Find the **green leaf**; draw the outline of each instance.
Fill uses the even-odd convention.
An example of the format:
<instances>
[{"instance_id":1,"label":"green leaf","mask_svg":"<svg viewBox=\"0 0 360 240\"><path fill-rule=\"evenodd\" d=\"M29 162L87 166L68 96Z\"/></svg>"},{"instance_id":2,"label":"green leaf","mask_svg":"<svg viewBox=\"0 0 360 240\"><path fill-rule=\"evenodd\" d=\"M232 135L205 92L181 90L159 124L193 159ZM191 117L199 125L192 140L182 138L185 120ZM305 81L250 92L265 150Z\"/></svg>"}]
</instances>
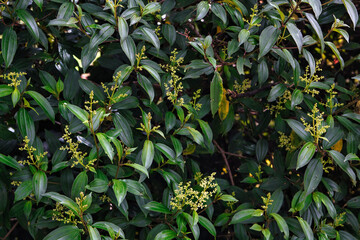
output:
<instances>
[{"instance_id":1,"label":"green leaf","mask_svg":"<svg viewBox=\"0 0 360 240\"><path fill-rule=\"evenodd\" d=\"M81 62L84 73L87 69L94 60L95 59L98 52L98 46L96 46L92 48L91 49L90 44L86 44L83 48L81 52Z\"/></svg>"},{"instance_id":2,"label":"green leaf","mask_svg":"<svg viewBox=\"0 0 360 240\"><path fill-rule=\"evenodd\" d=\"M176 122L176 118L174 114L172 112L168 111L167 113L166 111L165 118L165 123L166 133L167 133L175 126Z\"/></svg>"},{"instance_id":3,"label":"green leaf","mask_svg":"<svg viewBox=\"0 0 360 240\"><path fill-rule=\"evenodd\" d=\"M142 66L158 83L161 84L161 79L159 74L156 70L151 67L147 65L142 65Z\"/></svg>"},{"instance_id":4,"label":"green leaf","mask_svg":"<svg viewBox=\"0 0 360 240\"><path fill-rule=\"evenodd\" d=\"M20 99L20 95L21 95L18 89L19 88L15 88L13 92L12 93L11 97L13 105L14 109L16 105Z\"/></svg>"},{"instance_id":5,"label":"green leaf","mask_svg":"<svg viewBox=\"0 0 360 240\"><path fill-rule=\"evenodd\" d=\"M154 147L153 143L149 140L145 140L142 151L142 155L141 155L143 166L147 169L151 167L154 157Z\"/></svg>"},{"instance_id":6,"label":"green leaf","mask_svg":"<svg viewBox=\"0 0 360 240\"><path fill-rule=\"evenodd\" d=\"M315 72L316 64L316 62L313 56L310 52L305 49L303 49L303 54L305 58L309 65L310 69L310 75L313 76Z\"/></svg>"},{"instance_id":7,"label":"green leaf","mask_svg":"<svg viewBox=\"0 0 360 240\"><path fill-rule=\"evenodd\" d=\"M303 124L296 120L291 119L287 119L285 120L294 132L303 140L308 142L312 142L314 140L312 136L311 136L309 132L305 131L305 128Z\"/></svg>"},{"instance_id":8,"label":"green leaf","mask_svg":"<svg viewBox=\"0 0 360 240\"><path fill-rule=\"evenodd\" d=\"M197 21L205 17L207 14L209 10L209 3L206 1L201 1L197 6L196 16L195 20Z\"/></svg>"},{"instance_id":9,"label":"green leaf","mask_svg":"<svg viewBox=\"0 0 360 240\"><path fill-rule=\"evenodd\" d=\"M162 27L162 32L165 39L169 42L170 46L174 45L177 36L176 35L176 30L174 26L169 24L163 24Z\"/></svg>"},{"instance_id":10,"label":"green leaf","mask_svg":"<svg viewBox=\"0 0 360 240\"><path fill-rule=\"evenodd\" d=\"M204 141L204 139L201 133L195 129L190 127L188 127L186 128L190 131L189 132L193 138L196 143L200 145L202 145Z\"/></svg>"},{"instance_id":11,"label":"green leaf","mask_svg":"<svg viewBox=\"0 0 360 240\"><path fill-rule=\"evenodd\" d=\"M110 142L107 137L106 134L102 133L97 133L96 135L102 147L107 155L111 161L112 163L115 153L113 147L112 147Z\"/></svg>"},{"instance_id":12,"label":"green leaf","mask_svg":"<svg viewBox=\"0 0 360 240\"><path fill-rule=\"evenodd\" d=\"M131 64L131 66L134 66L136 58L136 46L133 40L130 36L125 37L127 38L122 39L120 43L121 43L121 47L123 51L128 58Z\"/></svg>"},{"instance_id":13,"label":"green leaf","mask_svg":"<svg viewBox=\"0 0 360 240\"><path fill-rule=\"evenodd\" d=\"M281 83L282 84L278 84L273 87L270 92L267 99L269 101L267 102L272 102L276 100L279 97L283 95L287 88L286 85Z\"/></svg>"},{"instance_id":14,"label":"green leaf","mask_svg":"<svg viewBox=\"0 0 360 240\"><path fill-rule=\"evenodd\" d=\"M264 160L268 152L268 144L267 140L262 138L257 142L255 150L257 160L260 162Z\"/></svg>"},{"instance_id":15,"label":"green leaf","mask_svg":"<svg viewBox=\"0 0 360 240\"><path fill-rule=\"evenodd\" d=\"M125 39L128 35L129 31L129 29L128 25L126 21L123 17L118 17L118 30L121 40Z\"/></svg>"},{"instance_id":16,"label":"green leaf","mask_svg":"<svg viewBox=\"0 0 360 240\"><path fill-rule=\"evenodd\" d=\"M239 32L238 39L240 45L241 45L247 41L250 35L250 34L249 30L245 29L243 29Z\"/></svg>"},{"instance_id":17,"label":"green leaf","mask_svg":"<svg viewBox=\"0 0 360 240\"><path fill-rule=\"evenodd\" d=\"M85 192L86 188L85 188L88 183L88 177L86 171L81 171L83 172L79 173L73 182L71 190L71 198L75 199L75 198L80 196L80 192L86 193Z\"/></svg>"},{"instance_id":18,"label":"green leaf","mask_svg":"<svg viewBox=\"0 0 360 240\"><path fill-rule=\"evenodd\" d=\"M234 197L232 195L226 194L224 194L218 199L226 202L237 202L238 200Z\"/></svg>"},{"instance_id":19,"label":"green leaf","mask_svg":"<svg viewBox=\"0 0 360 240\"><path fill-rule=\"evenodd\" d=\"M208 231L212 236L216 237L216 230L212 222L206 218L202 216L199 216L199 224L203 226L204 228L208 230Z\"/></svg>"},{"instance_id":20,"label":"green leaf","mask_svg":"<svg viewBox=\"0 0 360 240\"><path fill-rule=\"evenodd\" d=\"M300 217L297 217L297 218L304 233L307 240L314 240L314 238L312 230L308 223Z\"/></svg>"},{"instance_id":21,"label":"green leaf","mask_svg":"<svg viewBox=\"0 0 360 240\"><path fill-rule=\"evenodd\" d=\"M90 42L89 48L91 49L96 48L102 43L108 39L114 32L115 31L113 27L109 24L104 24L98 33L95 34L91 37Z\"/></svg>"},{"instance_id":22,"label":"green leaf","mask_svg":"<svg viewBox=\"0 0 360 240\"><path fill-rule=\"evenodd\" d=\"M70 2L63 2L60 7L57 15L57 19L59 19L63 20L68 21L72 15L74 11L74 4Z\"/></svg>"},{"instance_id":23,"label":"green leaf","mask_svg":"<svg viewBox=\"0 0 360 240\"><path fill-rule=\"evenodd\" d=\"M339 152L334 150L333 150L328 151L328 152L337 165L345 172L348 174L348 175L352 180L354 183L356 180L356 176L354 172L351 168L349 164L349 162L346 162L344 161L345 159L344 155Z\"/></svg>"},{"instance_id":24,"label":"green leaf","mask_svg":"<svg viewBox=\"0 0 360 240\"><path fill-rule=\"evenodd\" d=\"M305 172L304 179L304 192L305 196L306 196L313 192L318 186L322 178L323 172L323 166L320 160L318 159L313 159L309 164Z\"/></svg>"},{"instance_id":25,"label":"green leaf","mask_svg":"<svg viewBox=\"0 0 360 240\"><path fill-rule=\"evenodd\" d=\"M34 1L39 8L42 9L43 4L43 0L34 0Z\"/></svg>"},{"instance_id":26,"label":"green leaf","mask_svg":"<svg viewBox=\"0 0 360 240\"><path fill-rule=\"evenodd\" d=\"M17 170L21 170L21 166L20 165L15 159L10 156L6 156L0 153L0 163L2 163Z\"/></svg>"},{"instance_id":27,"label":"green leaf","mask_svg":"<svg viewBox=\"0 0 360 240\"><path fill-rule=\"evenodd\" d=\"M213 2L211 5L211 10L216 16L222 20L225 25L227 21L227 17L225 9L218 3Z\"/></svg>"},{"instance_id":28,"label":"green leaf","mask_svg":"<svg viewBox=\"0 0 360 240\"><path fill-rule=\"evenodd\" d=\"M211 128L209 124L206 122L202 120L198 119L199 124L201 129L204 136L204 139L206 143L210 145L213 139L213 133Z\"/></svg>"},{"instance_id":29,"label":"green leaf","mask_svg":"<svg viewBox=\"0 0 360 240\"><path fill-rule=\"evenodd\" d=\"M283 218L283 217L276 213L271 213L270 216L274 218L277 223L278 226L281 232L283 232L285 236L285 239L288 239L289 237L289 231L288 224L286 222Z\"/></svg>"},{"instance_id":30,"label":"green leaf","mask_svg":"<svg viewBox=\"0 0 360 240\"><path fill-rule=\"evenodd\" d=\"M142 27L144 28L141 28L142 33L145 35L145 39L148 40L158 51L160 48L160 41L158 37L153 30L150 29L146 27Z\"/></svg>"},{"instance_id":31,"label":"green leaf","mask_svg":"<svg viewBox=\"0 0 360 240\"><path fill-rule=\"evenodd\" d=\"M335 145L342 137L343 139L344 133L340 128L336 127L335 128L331 128L327 129L325 136L324 137L329 141L323 140L322 144L324 149L328 149Z\"/></svg>"},{"instance_id":32,"label":"green leaf","mask_svg":"<svg viewBox=\"0 0 360 240\"><path fill-rule=\"evenodd\" d=\"M138 82L140 85L145 91L149 97L150 102L152 102L155 96L155 92L152 84L149 79L148 79L144 76L140 74L137 75Z\"/></svg>"},{"instance_id":33,"label":"green leaf","mask_svg":"<svg viewBox=\"0 0 360 240\"><path fill-rule=\"evenodd\" d=\"M87 127L89 127L89 123L88 121L89 117L89 113L83 109L75 105L73 105L68 103L64 103L67 109L69 109L83 124Z\"/></svg>"},{"instance_id":34,"label":"green leaf","mask_svg":"<svg viewBox=\"0 0 360 240\"><path fill-rule=\"evenodd\" d=\"M155 144L156 149L157 149L163 153L167 158L171 160L175 159L175 153L171 148L166 145L161 143L156 143L158 144Z\"/></svg>"},{"instance_id":35,"label":"green leaf","mask_svg":"<svg viewBox=\"0 0 360 240\"><path fill-rule=\"evenodd\" d=\"M252 218L256 210L254 209L247 209L239 211L232 217L230 224L236 224L246 220Z\"/></svg>"},{"instance_id":36,"label":"green leaf","mask_svg":"<svg viewBox=\"0 0 360 240\"><path fill-rule=\"evenodd\" d=\"M274 27L275 26L268 26L261 32L259 42L259 48L260 50L258 58L259 59L264 56L269 52L276 42L280 34L280 30L279 29Z\"/></svg>"},{"instance_id":37,"label":"green leaf","mask_svg":"<svg viewBox=\"0 0 360 240\"><path fill-rule=\"evenodd\" d=\"M265 82L266 82L269 76L269 72L268 68L267 61L263 60L262 59L258 66L257 71L258 69L258 81L261 87Z\"/></svg>"},{"instance_id":38,"label":"green leaf","mask_svg":"<svg viewBox=\"0 0 360 240\"><path fill-rule=\"evenodd\" d=\"M346 204L346 206L350 208L359 209L360 207L360 196L358 196L351 198Z\"/></svg>"},{"instance_id":39,"label":"green leaf","mask_svg":"<svg viewBox=\"0 0 360 240\"><path fill-rule=\"evenodd\" d=\"M29 32L35 39L37 41L39 41L39 30L35 20L33 17L27 10L23 9L20 9L16 10L17 15L25 24L26 25Z\"/></svg>"},{"instance_id":40,"label":"green leaf","mask_svg":"<svg viewBox=\"0 0 360 240\"><path fill-rule=\"evenodd\" d=\"M211 112L213 116L215 115L219 108L222 96L223 90L223 81L219 73L216 71L213 78L211 82L210 89L210 98Z\"/></svg>"},{"instance_id":41,"label":"green leaf","mask_svg":"<svg viewBox=\"0 0 360 240\"><path fill-rule=\"evenodd\" d=\"M34 142L36 135L35 131L35 127L34 122L32 118L29 114L28 111L21 107L17 113L17 117L16 119L18 127L23 138L24 138L27 136L30 141L30 146Z\"/></svg>"},{"instance_id":42,"label":"green leaf","mask_svg":"<svg viewBox=\"0 0 360 240\"><path fill-rule=\"evenodd\" d=\"M45 237L43 240L81 240L81 230L75 226L71 225L66 225L68 226L63 226L56 229L51 232L47 235Z\"/></svg>"},{"instance_id":43,"label":"green leaf","mask_svg":"<svg viewBox=\"0 0 360 240\"><path fill-rule=\"evenodd\" d=\"M306 18L308 19L311 25L315 31L320 41L321 47L321 53L323 53L324 49L325 46L324 41L323 33L319 24L315 19L313 15L310 13L305 13Z\"/></svg>"},{"instance_id":44,"label":"green leaf","mask_svg":"<svg viewBox=\"0 0 360 240\"><path fill-rule=\"evenodd\" d=\"M286 25L288 30L290 34L294 40L298 48L299 52L300 53L302 49L303 45L303 36L300 30L301 29L298 29L296 25L290 22L289 21Z\"/></svg>"},{"instance_id":45,"label":"green leaf","mask_svg":"<svg viewBox=\"0 0 360 240\"><path fill-rule=\"evenodd\" d=\"M332 201L324 194L320 192L313 192L314 196L315 196L321 200L321 201L325 206L330 216L334 219L336 218L337 214L335 207Z\"/></svg>"},{"instance_id":46,"label":"green leaf","mask_svg":"<svg viewBox=\"0 0 360 240\"><path fill-rule=\"evenodd\" d=\"M308 0L308 2L312 8L315 14L315 17L318 19L322 11L322 5L320 0Z\"/></svg>"},{"instance_id":47,"label":"green leaf","mask_svg":"<svg viewBox=\"0 0 360 240\"><path fill-rule=\"evenodd\" d=\"M284 196L283 191L282 193L281 187L271 194L271 196L272 204L268 207L267 212L268 214L273 213L277 213L281 208L283 204Z\"/></svg>"},{"instance_id":48,"label":"green leaf","mask_svg":"<svg viewBox=\"0 0 360 240\"><path fill-rule=\"evenodd\" d=\"M15 195L14 202L16 202L25 198L30 195L33 191L33 187L32 180L27 180L29 181L25 181L20 184L15 191Z\"/></svg>"},{"instance_id":49,"label":"green leaf","mask_svg":"<svg viewBox=\"0 0 360 240\"><path fill-rule=\"evenodd\" d=\"M195 240L199 239L200 234L200 230L197 224L195 224L193 219L191 215L185 212L184 213L183 211L182 216L184 216L186 220L187 221L192 233Z\"/></svg>"},{"instance_id":50,"label":"green leaf","mask_svg":"<svg viewBox=\"0 0 360 240\"><path fill-rule=\"evenodd\" d=\"M121 140L126 146L131 147L133 146L134 142L133 134L132 131L131 127L126 118L121 115L121 114L118 113L113 115L113 121L116 128L121 130L120 134L120 138Z\"/></svg>"},{"instance_id":51,"label":"green leaf","mask_svg":"<svg viewBox=\"0 0 360 240\"><path fill-rule=\"evenodd\" d=\"M356 7L352 1L350 0L342 0L342 1L345 6L350 17L352 21L354 26L354 31L355 29L359 18L358 14L358 11Z\"/></svg>"},{"instance_id":52,"label":"green leaf","mask_svg":"<svg viewBox=\"0 0 360 240\"><path fill-rule=\"evenodd\" d=\"M8 96L8 95L12 94L13 90L13 87L6 85L0 85L0 97Z\"/></svg>"},{"instance_id":53,"label":"green leaf","mask_svg":"<svg viewBox=\"0 0 360 240\"><path fill-rule=\"evenodd\" d=\"M295 89L292 94L291 99L291 107L292 109L296 106L302 103L304 96L303 98L303 94L301 90L297 89Z\"/></svg>"},{"instance_id":54,"label":"green leaf","mask_svg":"<svg viewBox=\"0 0 360 240\"><path fill-rule=\"evenodd\" d=\"M344 160L345 162L348 161L360 161L360 158L356 155L352 153L348 153L350 154L347 154Z\"/></svg>"},{"instance_id":55,"label":"green leaf","mask_svg":"<svg viewBox=\"0 0 360 240\"><path fill-rule=\"evenodd\" d=\"M108 184L109 184L107 179L95 178L94 180L87 185L86 184L86 189L90 189L88 190L98 193L105 193L108 189Z\"/></svg>"},{"instance_id":56,"label":"green leaf","mask_svg":"<svg viewBox=\"0 0 360 240\"><path fill-rule=\"evenodd\" d=\"M341 124L347 129L351 132L357 135L360 135L360 129L356 126L358 125L356 125L348 119L344 117L340 116L336 116L336 118L340 123Z\"/></svg>"},{"instance_id":57,"label":"green leaf","mask_svg":"<svg viewBox=\"0 0 360 240\"><path fill-rule=\"evenodd\" d=\"M18 46L17 45L17 35L15 31L11 28L6 28L2 35L1 48L2 55L5 62L6 69L8 67L9 67L12 62L16 52ZM1 93L0 96L1 98Z\"/></svg>"},{"instance_id":58,"label":"green leaf","mask_svg":"<svg viewBox=\"0 0 360 240\"><path fill-rule=\"evenodd\" d=\"M51 106L47 99L37 92L33 91L26 91L25 93L31 96L38 104L42 109L44 112L53 123L55 122L55 114L52 107Z\"/></svg>"},{"instance_id":59,"label":"green leaf","mask_svg":"<svg viewBox=\"0 0 360 240\"><path fill-rule=\"evenodd\" d=\"M41 199L43 194L46 192L48 180L46 175L44 172L39 170L39 171L36 172L33 177L33 183L34 191L37 202L38 204Z\"/></svg>"},{"instance_id":60,"label":"green leaf","mask_svg":"<svg viewBox=\"0 0 360 240\"><path fill-rule=\"evenodd\" d=\"M171 214L171 212L164 204L154 201L152 201L148 203L143 207L146 209L151 211L158 212L166 214Z\"/></svg>"},{"instance_id":61,"label":"green leaf","mask_svg":"<svg viewBox=\"0 0 360 240\"><path fill-rule=\"evenodd\" d=\"M127 192L127 187L126 183L121 180L115 179L113 179L113 188L116 198L119 207L121 203L122 203L126 196Z\"/></svg>"},{"instance_id":62,"label":"green leaf","mask_svg":"<svg viewBox=\"0 0 360 240\"><path fill-rule=\"evenodd\" d=\"M160 232L155 236L155 240L170 240L176 238L177 234L172 230L170 230L166 229L168 230L163 230Z\"/></svg>"},{"instance_id":63,"label":"green leaf","mask_svg":"<svg viewBox=\"0 0 360 240\"><path fill-rule=\"evenodd\" d=\"M50 198L55 201L65 206L74 212L75 215L79 216L80 210L77 204L71 199L70 198L60 194L56 192L49 192L42 195L49 198Z\"/></svg>"},{"instance_id":64,"label":"green leaf","mask_svg":"<svg viewBox=\"0 0 360 240\"><path fill-rule=\"evenodd\" d=\"M93 224L92 223L92 227L97 227L95 228L101 229L106 231L115 233L120 237L124 239L125 237L125 235L123 231L120 227L115 224L111 222L101 221L100 221ZM113 238L115 238L114 236Z\"/></svg>"},{"instance_id":65,"label":"green leaf","mask_svg":"<svg viewBox=\"0 0 360 240\"><path fill-rule=\"evenodd\" d=\"M161 10L161 6L160 3L156 2L151 2L147 4L143 10L142 15L143 16L154 13Z\"/></svg>"},{"instance_id":66,"label":"green leaf","mask_svg":"<svg viewBox=\"0 0 360 240\"><path fill-rule=\"evenodd\" d=\"M133 168L138 170L143 173L149 178L149 174L147 170L144 166L134 163L126 163L123 165L129 166Z\"/></svg>"},{"instance_id":67,"label":"green leaf","mask_svg":"<svg viewBox=\"0 0 360 240\"><path fill-rule=\"evenodd\" d=\"M308 142L304 144L304 145L300 151L297 160L297 164L296 169L298 169L306 165L313 157L315 153L316 149L316 147L313 142Z\"/></svg>"},{"instance_id":68,"label":"green leaf","mask_svg":"<svg viewBox=\"0 0 360 240\"><path fill-rule=\"evenodd\" d=\"M88 225L88 230L90 238L90 240L100 240L101 238L100 234L97 229L92 227L93 226Z\"/></svg>"},{"instance_id":69,"label":"green leaf","mask_svg":"<svg viewBox=\"0 0 360 240\"><path fill-rule=\"evenodd\" d=\"M326 41L325 40L325 44L331 48L336 57L339 61L340 63L341 69L342 71L345 65L344 61L340 54L339 50L337 48L334 43Z\"/></svg>"}]
</instances>

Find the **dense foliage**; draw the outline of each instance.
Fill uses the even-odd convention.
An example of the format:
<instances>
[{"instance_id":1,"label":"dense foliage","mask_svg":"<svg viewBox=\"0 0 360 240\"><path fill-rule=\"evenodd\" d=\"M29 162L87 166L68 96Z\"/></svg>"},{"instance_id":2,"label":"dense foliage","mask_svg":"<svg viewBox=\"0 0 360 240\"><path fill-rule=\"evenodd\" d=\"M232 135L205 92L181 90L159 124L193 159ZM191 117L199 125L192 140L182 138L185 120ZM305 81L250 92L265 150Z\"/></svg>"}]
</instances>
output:
<instances>
[{"instance_id":1,"label":"dense foliage","mask_svg":"<svg viewBox=\"0 0 360 240\"><path fill-rule=\"evenodd\" d=\"M86 0L82 1L0 0L1 56L0 65L0 237L7 239L149 239L360 239L360 198L358 194L360 133L359 73L355 66L360 58L358 40L360 36L355 30L358 23L358 5L350 0L279 0L275 1L235 0L207 1L179 0L148 1L144 0Z\"/></svg>"}]
</instances>

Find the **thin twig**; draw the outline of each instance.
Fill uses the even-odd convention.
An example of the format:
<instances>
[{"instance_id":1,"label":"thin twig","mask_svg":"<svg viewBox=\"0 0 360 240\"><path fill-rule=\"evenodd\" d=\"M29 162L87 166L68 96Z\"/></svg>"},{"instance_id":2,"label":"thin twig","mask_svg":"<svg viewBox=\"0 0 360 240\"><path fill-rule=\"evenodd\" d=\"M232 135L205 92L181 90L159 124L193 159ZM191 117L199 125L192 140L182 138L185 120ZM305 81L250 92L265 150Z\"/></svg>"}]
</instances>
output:
<instances>
[{"instance_id":1,"label":"thin twig","mask_svg":"<svg viewBox=\"0 0 360 240\"><path fill-rule=\"evenodd\" d=\"M218 149L221 154L226 165L227 169L231 184L232 186L236 185L234 183L233 176L231 171L230 166L227 159L225 152L214 139L213 142Z\"/></svg>"},{"instance_id":2,"label":"thin twig","mask_svg":"<svg viewBox=\"0 0 360 240\"><path fill-rule=\"evenodd\" d=\"M224 151L225 154L231 156L240 157L238 158L243 158L245 157L241 154L238 154Z\"/></svg>"},{"instance_id":3,"label":"thin twig","mask_svg":"<svg viewBox=\"0 0 360 240\"><path fill-rule=\"evenodd\" d=\"M2 240L6 240L11 234L15 229L19 222L17 221L12 227L9 231L2 239Z\"/></svg>"}]
</instances>

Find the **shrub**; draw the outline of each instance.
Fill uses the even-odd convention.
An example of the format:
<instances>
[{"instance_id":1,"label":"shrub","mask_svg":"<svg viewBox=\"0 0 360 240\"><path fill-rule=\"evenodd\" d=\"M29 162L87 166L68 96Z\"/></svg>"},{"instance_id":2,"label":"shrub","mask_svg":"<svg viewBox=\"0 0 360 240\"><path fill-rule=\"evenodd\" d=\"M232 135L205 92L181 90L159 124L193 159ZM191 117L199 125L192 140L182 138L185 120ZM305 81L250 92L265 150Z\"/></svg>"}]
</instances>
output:
<instances>
[{"instance_id":1,"label":"shrub","mask_svg":"<svg viewBox=\"0 0 360 240\"><path fill-rule=\"evenodd\" d=\"M318 0L300 1L196 1L186 0L144 1L140 0L74 1L59 0L11 1L3 0L1 4L1 31L0 140L0 234L3 238L64 239L207 239L359 239L360 198L356 182L360 177L358 152L360 145L360 107L357 70L354 64L359 58L355 28L358 22L358 9L351 0L323 1Z\"/></svg>"}]
</instances>

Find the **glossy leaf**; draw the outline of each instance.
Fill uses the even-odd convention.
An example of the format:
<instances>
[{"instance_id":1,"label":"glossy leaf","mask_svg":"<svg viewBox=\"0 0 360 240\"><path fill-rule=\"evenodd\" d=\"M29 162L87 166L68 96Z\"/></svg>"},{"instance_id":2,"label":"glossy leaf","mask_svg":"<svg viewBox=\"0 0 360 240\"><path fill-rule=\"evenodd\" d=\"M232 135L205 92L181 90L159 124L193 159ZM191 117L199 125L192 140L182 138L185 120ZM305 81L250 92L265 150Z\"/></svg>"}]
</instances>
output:
<instances>
[{"instance_id":1,"label":"glossy leaf","mask_svg":"<svg viewBox=\"0 0 360 240\"><path fill-rule=\"evenodd\" d=\"M316 150L316 146L311 142L307 142L301 149L298 156L297 160L297 164L296 169L298 169L304 166L312 159L314 155Z\"/></svg>"},{"instance_id":2,"label":"glossy leaf","mask_svg":"<svg viewBox=\"0 0 360 240\"><path fill-rule=\"evenodd\" d=\"M54 123L55 119L55 114L53 109L47 99L37 92L33 91L27 91L26 94L30 95L38 104L41 107L44 112L53 123Z\"/></svg>"},{"instance_id":3,"label":"glossy leaf","mask_svg":"<svg viewBox=\"0 0 360 240\"><path fill-rule=\"evenodd\" d=\"M15 54L17 50L17 35L15 31L11 28L6 28L2 35L1 48L2 55L5 62L6 67L9 67L11 64L14 58ZM0 95L1 97L1 93Z\"/></svg>"},{"instance_id":4,"label":"glossy leaf","mask_svg":"<svg viewBox=\"0 0 360 240\"><path fill-rule=\"evenodd\" d=\"M117 179L113 179L113 188L116 198L118 206L122 203L126 196L127 192L127 187L126 183L122 181Z\"/></svg>"}]
</instances>

